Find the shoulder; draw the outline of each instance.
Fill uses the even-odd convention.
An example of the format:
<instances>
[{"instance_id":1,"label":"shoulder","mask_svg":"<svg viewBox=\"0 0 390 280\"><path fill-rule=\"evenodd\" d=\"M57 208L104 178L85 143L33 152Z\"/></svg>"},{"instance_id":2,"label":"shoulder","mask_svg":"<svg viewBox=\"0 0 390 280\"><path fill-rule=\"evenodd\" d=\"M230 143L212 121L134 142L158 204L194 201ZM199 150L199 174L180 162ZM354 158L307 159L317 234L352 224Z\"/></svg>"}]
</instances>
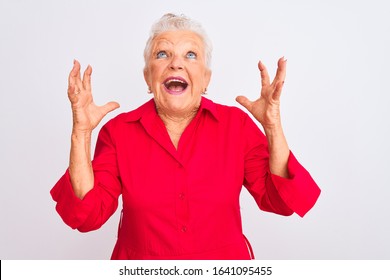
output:
<instances>
[{"instance_id":1,"label":"shoulder","mask_svg":"<svg viewBox=\"0 0 390 280\"><path fill-rule=\"evenodd\" d=\"M117 139L121 137L127 131L131 131L139 129L139 124L142 117L155 114L155 107L153 99L151 99L137 108L131 111L121 113L109 120L103 125L98 133L99 137L103 137L104 135L108 135L113 139Z\"/></svg>"},{"instance_id":2,"label":"shoulder","mask_svg":"<svg viewBox=\"0 0 390 280\"><path fill-rule=\"evenodd\" d=\"M231 116L243 118L249 118L249 115L241 109L235 106L224 105L222 104L217 104L217 111L223 116L231 117Z\"/></svg>"},{"instance_id":3,"label":"shoulder","mask_svg":"<svg viewBox=\"0 0 390 280\"><path fill-rule=\"evenodd\" d=\"M155 113L155 104L152 98L150 100L133 110L126 112L120 114L109 120L105 125L106 126L117 126L122 124L136 122L142 118L145 114L151 114Z\"/></svg>"},{"instance_id":4,"label":"shoulder","mask_svg":"<svg viewBox=\"0 0 390 280\"><path fill-rule=\"evenodd\" d=\"M214 117L220 121L231 121L233 120L238 121L242 121L250 118L248 114L239 108L235 106L231 106L217 103L203 97L202 99L202 103L203 107L204 108L211 112L214 116Z\"/></svg>"},{"instance_id":5,"label":"shoulder","mask_svg":"<svg viewBox=\"0 0 390 280\"><path fill-rule=\"evenodd\" d=\"M248 113L239 108L235 106L231 106L217 103L210 101L206 102L212 102L207 105L209 110L215 117L217 126L220 132L226 136L226 139L239 139L242 141L243 147L252 147L259 144L263 145L265 142L265 136L259 126L258 122L253 120Z\"/></svg>"},{"instance_id":6,"label":"shoulder","mask_svg":"<svg viewBox=\"0 0 390 280\"><path fill-rule=\"evenodd\" d=\"M256 122L244 111L236 106L232 106L216 103L210 100L203 98L202 104L203 108L207 109L214 117L219 125L219 127L225 131L234 131L235 133L247 136L252 134L261 135L262 133L260 128Z\"/></svg>"},{"instance_id":7,"label":"shoulder","mask_svg":"<svg viewBox=\"0 0 390 280\"><path fill-rule=\"evenodd\" d=\"M111 121L118 122L131 122L138 121L143 115L153 113L155 112L155 104L153 99L150 99L150 100L143 104L137 108L131 111L123 113L120 114L111 120Z\"/></svg>"}]
</instances>

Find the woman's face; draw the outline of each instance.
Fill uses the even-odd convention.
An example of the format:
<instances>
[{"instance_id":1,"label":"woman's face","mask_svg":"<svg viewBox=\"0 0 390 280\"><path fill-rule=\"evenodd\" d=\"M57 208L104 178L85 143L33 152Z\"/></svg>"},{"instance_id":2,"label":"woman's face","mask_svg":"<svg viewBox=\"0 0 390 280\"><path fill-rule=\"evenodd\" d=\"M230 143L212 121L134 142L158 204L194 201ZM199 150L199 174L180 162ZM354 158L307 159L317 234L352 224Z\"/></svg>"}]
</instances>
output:
<instances>
[{"instance_id":1,"label":"woman's face","mask_svg":"<svg viewBox=\"0 0 390 280\"><path fill-rule=\"evenodd\" d=\"M152 41L151 54L144 71L145 80L154 95L155 102L159 112L171 115L185 115L195 110L200 105L201 95L207 87L211 76L211 72L205 64L205 54L202 40L195 32L184 30L168 31L159 35Z\"/></svg>"}]
</instances>

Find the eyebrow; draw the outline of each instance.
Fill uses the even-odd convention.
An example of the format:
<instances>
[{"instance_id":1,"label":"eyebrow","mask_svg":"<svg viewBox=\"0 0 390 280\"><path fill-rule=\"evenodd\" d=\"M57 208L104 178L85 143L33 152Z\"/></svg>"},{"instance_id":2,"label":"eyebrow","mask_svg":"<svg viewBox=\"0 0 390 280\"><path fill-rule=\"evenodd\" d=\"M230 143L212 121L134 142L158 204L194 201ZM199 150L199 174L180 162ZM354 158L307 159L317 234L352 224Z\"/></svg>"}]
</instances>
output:
<instances>
[{"instance_id":1,"label":"eyebrow","mask_svg":"<svg viewBox=\"0 0 390 280\"><path fill-rule=\"evenodd\" d=\"M170 52L170 49L173 48L174 44L170 41L164 38L159 38L153 45L151 53L152 57L153 56L157 55L158 52L163 51ZM186 49L186 54L189 52L194 52L199 58L204 57L205 57L205 54L203 45L199 45L198 41L192 40L187 40L184 44L184 49Z\"/></svg>"},{"instance_id":2,"label":"eyebrow","mask_svg":"<svg viewBox=\"0 0 390 280\"><path fill-rule=\"evenodd\" d=\"M168 40L163 38L160 38L155 42L153 47L155 48L161 45L167 45L171 46L174 45L173 43ZM194 48L199 49L200 47L198 42L194 40L189 40L185 42L185 44L186 48L189 44L190 46L190 48Z\"/></svg>"}]
</instances>

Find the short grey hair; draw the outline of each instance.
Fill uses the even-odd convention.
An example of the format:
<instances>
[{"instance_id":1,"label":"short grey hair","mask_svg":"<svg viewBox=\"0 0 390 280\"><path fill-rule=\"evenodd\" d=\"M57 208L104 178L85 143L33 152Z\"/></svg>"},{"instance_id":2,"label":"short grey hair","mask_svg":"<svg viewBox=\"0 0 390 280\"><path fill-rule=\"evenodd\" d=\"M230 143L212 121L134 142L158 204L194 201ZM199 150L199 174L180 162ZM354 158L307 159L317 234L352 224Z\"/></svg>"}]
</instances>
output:
<instances>
[{"instance_id":1,"label":"short grey hair","mask_svg":"<svg viewBox=\"0 0 390 280\"><path fill-rule=\"evenodd\" d=\"M150 35L147 41L144 51L145 67L146 67L151 54L151 50L152 44L153 39L164 32L169 31L182 30L186 30L191 31L197 34L202 40L204 44L205 62L209 69L211 65L212 49L212 44L201 24L196 21L189 18L182 14L178 15L171 13L167 13L161 17L158 21L153 24L151 30Z\"/></svg>"}]
</instances>

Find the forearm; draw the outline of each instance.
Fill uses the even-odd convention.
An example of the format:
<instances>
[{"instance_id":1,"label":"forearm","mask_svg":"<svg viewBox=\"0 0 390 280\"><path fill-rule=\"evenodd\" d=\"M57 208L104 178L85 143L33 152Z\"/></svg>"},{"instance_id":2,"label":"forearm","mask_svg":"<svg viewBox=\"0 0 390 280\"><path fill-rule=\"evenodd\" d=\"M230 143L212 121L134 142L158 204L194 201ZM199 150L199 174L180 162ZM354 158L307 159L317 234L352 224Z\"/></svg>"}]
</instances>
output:
<instances>
[{"instance_id":1,"label":"forearm","mask_svg":"<svg viewBox=\"0 0 390 280\"><path fill-rule=\"evenodd\" d=\"M71 138L71 145L69 167L69 173L74 193L78 198L82 199L86 194L89 191L93 188L94 182L94 178L91 159L91 133L85 132L73 132Z\"/></svg>"},{"instance_id":2,"label":"forearm","mask_svg":"<svg viewBox=\"0 0 390 280\"><path fill-rule=\"evenodd\" d=\"M288 178L289 176L287 165L288 160L290 152L283 130L281 125L277 125L272 128L265 129L265 133L268 141L269 153L270 154L269 161L270 172L275 175L277 175L284 178Z\"/></svg>"}]
</instances>

